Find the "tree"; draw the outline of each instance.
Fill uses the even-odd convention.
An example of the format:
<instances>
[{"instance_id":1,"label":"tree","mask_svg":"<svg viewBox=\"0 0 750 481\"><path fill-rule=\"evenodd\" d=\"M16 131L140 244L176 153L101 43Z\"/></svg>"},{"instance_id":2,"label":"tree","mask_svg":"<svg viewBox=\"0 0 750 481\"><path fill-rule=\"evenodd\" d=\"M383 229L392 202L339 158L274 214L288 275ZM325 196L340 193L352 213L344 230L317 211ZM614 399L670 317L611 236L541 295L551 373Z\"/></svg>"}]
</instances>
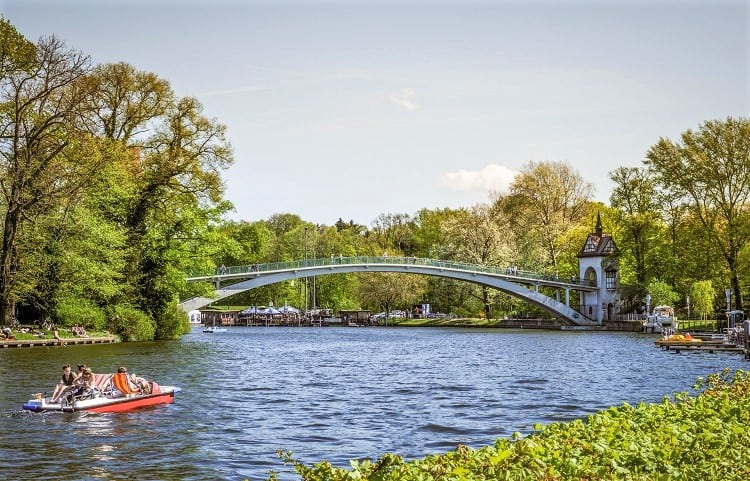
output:
<instances>
[{"instance_id":1,"label":"tree","mask_svg":"<svg viewBox=\"0 0 750 481\"><path fill-rule=\"evenodd\" d=\"M389 214L380 214L373 223L372 230L378 243L380 249L384 252L391 252L395 250L398 254L409 256L413 255L413 247L412 243L414 224L414 220L407 214Z\"/></svg>"},{"instance_id":2,"label":"tree","mask_svg":"<svg viewBox=\"0 0 750 481\"><path fill-rule=\"evenodd\" d=\"M31 71L36 60L36 49L35 45L18 32L16 28L9 22L4 17L0 16L0 82L4 81L7 75L20 71Z\"/></svg>"},{"instance_id":3,"label":"tree","mask_svg":"<svg viewBox=\"0 0 750 481\"><path fill-rule=\"evenodd\" d=\"M615 184L610 200L611 206L617 209L620 216L619 220L624 237L618 240L622 251L626 249L631 252L634 260L635 281L639 286L644 287L647 280L647 255L652 246L652 241L658 232L658 228L656 215L659 211L660 203L660 197L657 193L655 180L646 169L622 167L610 172L610 178Z\"/></svg>"},{"instance_id":4,"label":"tree","mask_svg":"<svg viewBox=\"0 0 750 481\"><path fill-rule=\"evenodd\" d=\"M646 162L658 175L660 184L682 198L700 222L706 234L721 253L728 268L736 308L741 310L743 305L742 291L738 273L738 257L750 239L750 120L743 118L728 118L724 121L716 120L706 122L696 131L689 130L683 133L679 143L663 138L649 149Z\"/></svg>"},{"instance_id":5,"label":"tree","mask_svg":"<svg viewBox=\"0 0 750 481\"><path fill-rule=\"evenodd\" d=\"M393 308L398 307L410 308L412 304L419 302L422 298L426 284L424 277L417 275L394 273L370 273L360 275L360 297L367 300L366 306L382 309L386 312L386 324L387 316Z\"/></svg>"},{"instance_id":6,"label":"tree","mask_svg":"<svg viewBox=\"0 0 750 481\"><path fill-rule=\"evenodd\" d=\"M656 279L650 282L647 287L647 291L651 296L651 306L664 305L671 305L681 297L676 293L670 285L660 280Z\"/></svg>"},{"instance_id":7,"label":"tree","mask_svg":"<svg viewBox=\"0 0 750 481\"><path fill-rule=\"evenodd\" d=\"M124 204L127 208L119 221L126 231L129 246L126 278L131 286L131 303L157 321L156 337L170 337L180 328L172 303L183 283L180 253L209 231L208 224L217 208L224 209L231 207L221 202L223 190L220 172L232 163L231 147L225 138L225 126L202 116L202 106L193 98L176 98L168 84L152 74L137 71L126 63L100 66L88 79L98 94L92 103L89 127L92 132L122 146L131 153L124 160L132 175L133 185Z\"/></svg>"},{"instance_id":8,"label":"tree","mask_svg":"<svg viewBox=\"0 0 750 481\"><path fill-rule=\"evenodd\" d=\"M584 217L589 200L593 194L593 185L582 178L581 174L573 169L569 164L561 162L528 162L515 178L509 189L510 193L503 201L503 206L509 219L515 224L515 230L525 237L535 237L537 242L544 247L549 268L555 272L558 268L558 258L561 249L558 243L560 236Z\"/></svg>"},{"instance_id":9,"label":"tree","mask_svg":"<svg viewBox=\"0 0 750 481\"><path fill-rule=\"evenodd\" d=\"M89 59L81 53L69 49L55 36L39 40L33 69L8 71L2 83L2 102L5 107L0 118L0 201L5 208L2 239L0 247L0 321L5 322L12 314L13 306L18 297L14 290L15 277L22 265L18 241L25 225L33 223L35 218L60 206L60 202L70 202L78 191L87 183L100 164L100 159L93 139L82 133L81 122L83 111L91 96L91 91L81 80L88 71Z\"/></svg>"},{"instance_id":10,"label":"tree","mask_svg":"<svg viewBox=\"0 0 750 481\"><path fill-rule=\"evenodd\" d=\"M507 226L508 221L501 211L491 209L489 205L481 204L475 206L469 211L464 211L462 215L450 218L443 227L450 258L466 262L482 265L499 267L505 265L509 265L512 261L508 247L510 243L510 230ZM487 319L491 318L491 308L497 291L486 286L481 286L480 291L484 312Z\"/></svg>"},{"instance_id":11,"label":"tree","mask_svg":"<svg viewBox=\"0 0 750 481\"><path fill-rule=\"evenodd\" d=\"M714 303L715 293L710 279L693 283L690 290L690 297L694 312L699 315L705 320L709 314L714 313Z\"/></svg>"}]
</instances>

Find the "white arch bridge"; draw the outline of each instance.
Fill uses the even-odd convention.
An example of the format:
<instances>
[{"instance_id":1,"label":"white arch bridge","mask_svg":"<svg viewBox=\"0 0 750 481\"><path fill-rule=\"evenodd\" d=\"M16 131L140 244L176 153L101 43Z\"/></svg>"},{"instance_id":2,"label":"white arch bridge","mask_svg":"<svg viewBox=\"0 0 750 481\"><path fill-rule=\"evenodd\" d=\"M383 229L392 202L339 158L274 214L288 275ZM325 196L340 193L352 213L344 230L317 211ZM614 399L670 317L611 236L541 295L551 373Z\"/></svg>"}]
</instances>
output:
<instances>
[{"instance_id":1,"label":"white arch bridge","mask_svg":"<svg viewBox=\"0 0 750 481\"><path fill-rule=\"evenodd\" d=\"M219 299L231 296L247 290L284 281L324 275L361 272L392 272L436 276L470 282L493 288L526 301L541 308L562 320L578 325L594 325L598 322L588 318L570 306L570 291L594 292L598 289L594 283L584 279L563 280L554 276L451 261L409 257L372 257L368 256L340 257L313 259L286 262L226 267L219 268L215 274L187 277L188 282L213 282L216 288L214 297L196 297L184 300L179 304L186 312L203 307ZM556 293L555 299L538 291L541 286L554 288ZM560 292L564 292L564 302L559 299Z\"/></svg>"}]
</instances>

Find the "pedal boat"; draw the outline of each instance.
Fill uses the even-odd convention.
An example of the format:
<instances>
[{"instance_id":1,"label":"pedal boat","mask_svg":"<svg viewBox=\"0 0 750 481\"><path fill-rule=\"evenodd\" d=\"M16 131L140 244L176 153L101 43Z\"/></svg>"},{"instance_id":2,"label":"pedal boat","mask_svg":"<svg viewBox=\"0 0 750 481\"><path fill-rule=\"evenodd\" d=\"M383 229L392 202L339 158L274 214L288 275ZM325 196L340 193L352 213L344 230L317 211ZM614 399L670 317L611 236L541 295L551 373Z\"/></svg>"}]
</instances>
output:
<instances>
[{"instance_id":1,"label":"pedal boat","mask_svg":"<svg viewBox=\"0 0 750 481\"><path fill-rule=\"evenodd\" d=\"M181 389L174 386L161 386L154 382L150 382L151 393L124 393L114 387L111 383L103 387L92 387L77 395L65 395L55 402L50 402L49 398L40 393L35 394L34 398L23 404L23 409L35 412L53 411L70 412L77 412L81 411L97 413L104 413L125 412L145 407L173 403L175 394Z\"/></svg>"}]
</instances>

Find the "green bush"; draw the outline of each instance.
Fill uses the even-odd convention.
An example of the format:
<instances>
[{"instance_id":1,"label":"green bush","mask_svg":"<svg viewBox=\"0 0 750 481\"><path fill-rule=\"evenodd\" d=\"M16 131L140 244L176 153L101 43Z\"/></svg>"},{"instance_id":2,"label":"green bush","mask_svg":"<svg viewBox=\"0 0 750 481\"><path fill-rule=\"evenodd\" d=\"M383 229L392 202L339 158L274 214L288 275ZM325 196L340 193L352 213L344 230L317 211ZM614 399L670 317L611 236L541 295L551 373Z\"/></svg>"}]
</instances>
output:
<instances>
[{"instance_id":1,"label":"green bush","mask_svg":"<svg viewBox=\"0 0 750 481\"><path fill-rule=\"evenodd\" d=\"M116 305L110 309L109 313L110 323L110 327L115 333L119 335L123 341L134 341L153 340L156 328L154 321L148 316L142 312L130 306L122 305Z\"/></svg>"},{"instance_id":2,"label":"green bush","mask_svg":"<svg viewBox=\"0 0 750 481\"><path fill-rule=\"evenodd\" d=\"M106 323L106 316L104 311L90 300L70 297L64 297L56 301L55 316L57 324L65 326L70 326L77 324L84 326L85 328L98 331L103 329Z\"/></svg>"},{"instance_id":3,"label":"green bush","mask_svg":"<svg viewBox=\"0 0 750 481\"><path fill-rule=\"evenodd\" d=\"M155 334L157 339L173 339L190 332L190 328L189 319L186 312L180 308L175 304L168 304L159 317Z\"/></svg>"},{"instance_id":4,"label":"green bush","mask_svg":"<svg viewBox=\"0 0 750 481\"><path fill-rule=\"evenodd\" d=\"M745 481L750 479L750 410L746 407L750 398L750 378L744 370L732 373L728 370L709 376L706 381L700 379L695 388L704 390L695 397L680 393L657 404L622 405L589 416L584 420L535 427L536 432L526 437L516 434L510 439L498 439L493 445L478 449L462 446L453 451L408 462L396 454L386 454L376 461L351 461L351 469L338 468L325 461L309 467L294 459L291 452L278 454L306 481L439 481L504 480L527 481L598 481L611 480L634 481L678 481L720 479L724 481ZM271 473L270 479L276 479L276 473Z\"/></svg>"}]
</instances>

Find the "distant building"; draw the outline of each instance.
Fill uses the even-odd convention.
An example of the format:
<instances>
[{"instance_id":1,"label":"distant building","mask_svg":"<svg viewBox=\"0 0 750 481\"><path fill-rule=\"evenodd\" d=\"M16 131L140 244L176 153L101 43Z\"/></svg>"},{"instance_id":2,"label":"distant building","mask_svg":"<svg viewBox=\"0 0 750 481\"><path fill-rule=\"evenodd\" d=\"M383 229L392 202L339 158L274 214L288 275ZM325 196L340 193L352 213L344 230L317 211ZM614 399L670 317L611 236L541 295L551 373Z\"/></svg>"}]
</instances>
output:
<instances>
[{"instance_id":1,"label":"distant building","mask_svg":"<svg viewBox=\"0 0 750 481\"><path fill-rule=\"evenodd\" d=\"M339 316L341 320L344 325L352 324L363 325L370 325L371 310L339 310Z\"/></svg>"}]
</instances>

